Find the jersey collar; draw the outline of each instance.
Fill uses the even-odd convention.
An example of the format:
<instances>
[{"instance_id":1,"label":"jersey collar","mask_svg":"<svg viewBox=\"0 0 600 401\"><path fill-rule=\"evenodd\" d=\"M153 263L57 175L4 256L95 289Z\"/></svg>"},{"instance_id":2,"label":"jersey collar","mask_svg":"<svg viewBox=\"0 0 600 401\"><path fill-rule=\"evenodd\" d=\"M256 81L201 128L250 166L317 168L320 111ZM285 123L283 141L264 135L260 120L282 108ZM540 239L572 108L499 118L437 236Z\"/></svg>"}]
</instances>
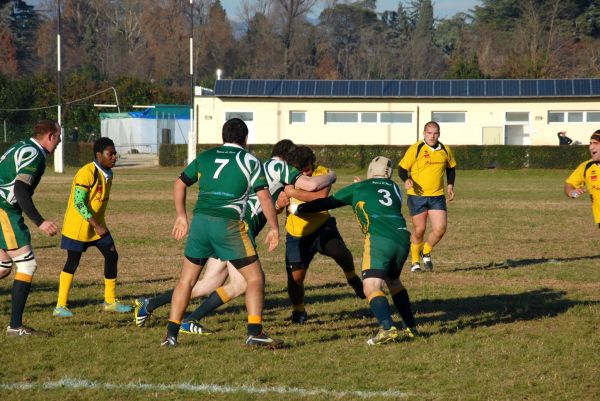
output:
<instances>
[{"instance_id":1,"label":"jersey collar","mask_svg":"<svg viewBox=\"0 0 600 401\"><path fill-rule=\"evenodd\" d=\"M111 179L113 174L112 171L113 170L107 169L109 170L105 169L95 161L94 160L94 165L101 171L105 178L105 182L106 180L107 182Z\"/></svg>"},{"instance_id":2,"label":"jersey collar","mask_svg":"<svg viewBox=\"0 0 600 401\"><path fill-rule=\"evenodd\" d=\"M424 139L423 142L426 146L427 146L433 151L437 151L442 149L441 144L438 140L438 143L436 148L432 147L428 144L427 143Z\"/></svg>"},{"instance_id":3,"label":"jersey collar","mask_svg":"<svg viewBox=\"0 0 600 401\"><path fill-rule=\"evenodd\" d=\"M33 144L35 144L42 152L42 153L46 159L46 156L49 152L40 144L32 137L30 138L29 138Z\"/></svg>"},{"instance_id":4,"label":"jersey collar","mask_svg":"<svg viewBox=\"0 0 600 401\"><path fill-rule=\"evenodd\" d=\"M223 146L236 147L243 150L244 148L238 144L234 143L224 143Z\"/></svg>"}]
</instances>

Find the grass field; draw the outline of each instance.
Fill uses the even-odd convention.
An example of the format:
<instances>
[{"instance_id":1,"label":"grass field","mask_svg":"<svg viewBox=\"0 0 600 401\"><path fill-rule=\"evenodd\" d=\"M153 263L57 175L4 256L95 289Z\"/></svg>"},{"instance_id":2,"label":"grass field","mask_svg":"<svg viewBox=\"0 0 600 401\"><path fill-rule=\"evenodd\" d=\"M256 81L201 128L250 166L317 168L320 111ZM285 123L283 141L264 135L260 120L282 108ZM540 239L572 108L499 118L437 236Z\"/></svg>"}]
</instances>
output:
<instances>
[{"instance_id":1,"label":"grass field","mask_svg":"<svg viewBox=\"0 0 600 401\"><path fill-rule=\"evenodd\" d=\"M39 266L25 314L25 323L52 333L50 338L2 339L0 400L169 400L173 399L252 400L406 399L426 400L600 400L600 230L593 224L589 199L568 200L561 192L567 171L458 171L455 201L449 205L449 231L434 252L435 273L411 274L406 267L401 277L411 296L422 338L369 348L364 341L378 329L366 302L355 298L340 269L330 260L317 256L307 276L307 308L310 320L303 327L290 325L283 262L283 244L270 255L262 246L258 249L267 275L265 326L271 335L284 339L290 347L280 350L248 349L245 345L245 311L242 298L235 300L205 321L207 326L219 331L211 337L180 336L180 347L165 350L158 345L164 335L168 306L157 310L146 328L134 327L132 316L102 313L102 258L94 248L83 257L70 295L70 306L76 317L59 321L50 315L56 300L58 276L67 255L59 249L59 238L48 238L32 233ZM107 219L120 253L118 290L120 298L131 303L138 296L150 296L173 287L181 265L183 244L170 239L174 214L170 191L178 169L117 169ZM34 198L44 217L61 222L74 169L62 175L47 172ZM335 210L338 225L359 267L363 240L349 208ZM12 278L0 281L0 314L6 323L9 319ZM349 184L354 171L341 171L336 189ZM189 212L195 198L196 188L188 194Z\"/></svg>"}]
</instances>

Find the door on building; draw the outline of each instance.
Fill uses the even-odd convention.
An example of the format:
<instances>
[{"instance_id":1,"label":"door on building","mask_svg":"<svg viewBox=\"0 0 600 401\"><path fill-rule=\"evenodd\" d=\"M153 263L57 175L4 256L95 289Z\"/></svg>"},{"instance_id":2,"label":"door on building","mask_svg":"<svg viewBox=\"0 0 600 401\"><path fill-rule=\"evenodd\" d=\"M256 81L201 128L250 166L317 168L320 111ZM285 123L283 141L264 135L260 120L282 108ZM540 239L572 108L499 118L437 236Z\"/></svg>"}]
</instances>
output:
<instances>
[{"instance_id":1,"label":"door on building","mask_svg":"<svg viewBox=\"0 0 600 401\"><path fill-rule=\"evenodd\" d=\"M500 126L490 126L488 127L482 127L482 145L502 145L504 138L504 127Z\"/></svg>"},{"instance_id":2,"label":"door on building","mask_svg":"<svg viewBox=\"0 0 600 401\"><path fill-rule=\"evenodd\" d=\"M252 144L256 143L255 130L254 113L251 111L225 111L225 121L234 118L238 118L244 121L247 126L249 131L247 144Z\"/></svg>"},{"instance_id":3,"label":"door on building","mask_svg":"<svg viewBox=\"0 0 600 401\"><path fill-rule=\"evenodd\" d=\"M509 145L529 145L531 142L529 134L530 130L529 112L505 112L505 133L504 144Z\"/></svg>"}]
</instances>

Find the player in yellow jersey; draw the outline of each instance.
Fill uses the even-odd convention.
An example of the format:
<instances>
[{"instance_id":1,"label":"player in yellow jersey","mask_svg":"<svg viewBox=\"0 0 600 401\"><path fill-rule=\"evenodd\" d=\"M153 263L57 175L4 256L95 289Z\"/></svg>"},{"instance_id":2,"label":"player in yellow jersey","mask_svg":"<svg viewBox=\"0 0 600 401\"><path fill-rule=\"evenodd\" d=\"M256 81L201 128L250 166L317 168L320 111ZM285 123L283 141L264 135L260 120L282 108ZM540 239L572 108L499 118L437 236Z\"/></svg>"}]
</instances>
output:
<instances>
[{"instance_id":1,"label":"player in yellow jersey","mask_svg":"<svg viewBox=\"0 0 600 401\"><path fill-rule=\"evenodd\" d=\"M567 179L564 185L564 190L566 195L571 198L576 198L583 194L587 188L592 202L592 210L595 223L600 227L600 130L596 130L591 136L590 141L589 148L591 159L580 164Z\"/></svg>"},{"instance_id":2,"label":"player in yellow jersey","mask_svg":"<svg viewBox=\"0 0 600 401\"><path fill-rule=\"evenodd\" d=\"M68 297L75 272L79 264L82 254L90 247L95 245L105 258L104 266L105 286L103 307L105 311L124 313L131 311L131 306L120 303L116 298L116 283L118 254L112 237L106 225L105 214L109 198L113 177L112 169L116 162L116 152L113 140L103 137L93 143L94 161L82 166L74 177L63 224L61 244L61 248L67 250L67 260L59 278L59 287L57 304L53 311L53 317L72 317L73 313L67 307Z\"/></svg>"},{"instance_id":3,"label":"player in yellow jersey","mask_svg":"<svg viewBox=\"0 0 600 401\"><path fill-rule=\"evenodd\" d=\"M291 319L292 323L303 324L308 316L305 309L304 300L304 280L310 263L317 252L330 257L334 259L344 272L347 281L358 297L365 299L361 279L356 274L352 255L346 246L337 228L335 219L326 212L309 213L301 216L288 215L286 222L286 270L288 277L288 293L293 309ZM315 166L315 156L311 149L305 146L299 146L291 157L290 164L309 176L315 176L327 174L330 170L322 166ZM285 187L285 194L280 196L277 202L279 206L314 200L328 196L331 186L312 192L301 191L289 185Z\"/></svg>"},{"instance_id":4,"label":"player in yellow jersey","mask_svg":"<svg viewBox=\"0 0 600 401\"><path fill-rule=\"evenodd\" d=\"M432 248L441 240L446 231L447 219L446 197L444 195L444 172L447 177L447 200L451 202L454 198L454 187L456 162L450 148L439 142L440 132L440 125L433 120L425 124L423 133L424 139L414 144L409 148L399 164L399 176L404 181L407 192L407 204L412 217L413 229L411 237L411 271L416 272L421 271L420 259L422 259L425 269L429 271L434 270L431 255ZM431 222L431 231L425 243L424 238L428 216Z\"/></svg>"}]
</instances>

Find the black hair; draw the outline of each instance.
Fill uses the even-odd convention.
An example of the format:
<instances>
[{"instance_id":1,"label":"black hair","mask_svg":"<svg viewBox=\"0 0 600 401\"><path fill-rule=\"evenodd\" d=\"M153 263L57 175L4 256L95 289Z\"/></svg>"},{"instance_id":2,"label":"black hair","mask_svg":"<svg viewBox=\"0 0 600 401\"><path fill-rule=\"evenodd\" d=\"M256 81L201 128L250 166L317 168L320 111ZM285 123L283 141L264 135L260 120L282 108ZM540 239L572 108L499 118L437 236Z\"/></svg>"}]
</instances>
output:
<instances>
[{"instance_id":1,"label":"black hair","mask_svg":"<svg viewBox=\"0 0 600 401\"><path fill-rule=\"evenodd\" d=\"M290 157L291 154L297 147L291 140L287 139L283 139L275 144L272 150L271 157L279 157L287 161Z\"/></svg>"},{"instance_id":2,"label":"black hair","mask_svg":"<svg viewBox=\"0 0 600 401\"><path fill-rule=\"evenodd\" d=\"M93 148L94 154L94 159L98 152L103 153L106 148L110 146L115 147L113 140L109 138L105 137L101 137L94 142Z\"/></svg>"},{"instance_id":3,"label":"black hair","mask_svg":"<svg viewBox=\"0 0 600 401\"><path fill-rule=\"evenodd\" d=\"M248 130L247 126L244 121L238 118L233 118L225 122L222 129L222 139L224 143L234 143L243 146L246 142L248 134Z\"/></svg>"},{"instance_id":4,"label":"black hair","mask_svg":"<svg viewBox=\"0 0 600 401\"><path fill-rule=\"evenodd\" d=\"M307 146L297 146L295 150L291 154L288 162L297 169L301 171L308 166L314 167L316 161L316 157L312 149Z\"/></svg>"}]
</instances>

